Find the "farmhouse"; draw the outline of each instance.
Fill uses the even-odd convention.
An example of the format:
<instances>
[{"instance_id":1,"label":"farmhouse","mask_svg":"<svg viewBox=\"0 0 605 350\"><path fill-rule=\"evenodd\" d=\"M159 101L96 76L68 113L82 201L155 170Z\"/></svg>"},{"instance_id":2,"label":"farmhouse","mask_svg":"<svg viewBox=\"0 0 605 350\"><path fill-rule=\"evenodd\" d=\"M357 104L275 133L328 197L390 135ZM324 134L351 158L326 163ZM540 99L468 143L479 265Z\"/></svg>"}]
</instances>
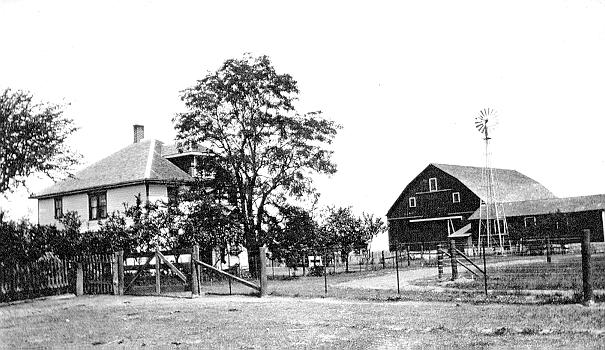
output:
<instances>
[{"instance_id":1,"label":"farmhouse","mask_svg":"<svg viewBox=\"0 0 605 350\"><path fill-rule=\"evenodd\" d=\"M42 225L59 224L58 220L66 211L76 211L81 217L83 230L97 230L99 221L105 219L109 213L124 210L124 204L134 205L137 196L154 203L159 200L166 201L181 186L194 181L197 163L209 153L203 148L181 152L173 145L166 145L158 140L144 140L144 126L134 125L134 143L99 161L78 172L74 177L55 184L31 197L38 200L38 223Z\"/></svg>"},{"instance_id":2,"label":"farmhouse","mask_svg":"<svg viewBox=\"0 0 605 350\"><path fill-rule=\"evenodd\" d=\"M470 223L469 218L479 208L481 201L487 201L487 190L483 184L482 178L483 168L477 167L440 164L430 164L408 184L391 207L387 214L389 230L389 246L393 249L398 242L433 242L447 240L448 230L457 230ZM498 190L495 194L496 199L501 202L513 202L555 198L553 194L538 182L514 170L502 169L493 169L494 178L498 185Z\"/></svg>"}]
</instances>

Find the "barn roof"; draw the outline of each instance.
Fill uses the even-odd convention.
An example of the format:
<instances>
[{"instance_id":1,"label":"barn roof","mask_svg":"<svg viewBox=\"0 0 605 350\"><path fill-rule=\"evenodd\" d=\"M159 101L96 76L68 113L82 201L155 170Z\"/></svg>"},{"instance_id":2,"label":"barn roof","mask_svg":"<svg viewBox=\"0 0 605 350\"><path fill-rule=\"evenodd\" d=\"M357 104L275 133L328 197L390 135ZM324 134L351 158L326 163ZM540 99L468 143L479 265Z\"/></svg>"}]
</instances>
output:
<instances>
[{"instance_id":1,"label":"barn roof","mask_svg":"<svg viewBox=\"0 0 605 350\"><path fill-rule=\"evenodd\" d=\"M145 182L183 182L194 181L191 176L163 157L162 152L171 149L164 146L162 142L155 140L144 140L137 143L132 144L101 160L85 168L77 173L73 177L57 183L30 197L33 198L43 198L63 194L82 192L92 190Z\"/></svg>"},{"instance_id":2,"label":"barn roof","mask_svg":"<svg viewBox=\"0 0 605 350\"><path fill-rule=\"evenodd\" d=\"M506 217L525 216L542 215L552 213L559 211L563 213L569 213L590 211L599 210L605 210L605 194L575 197L561 198L555 198L504 203L502 203L502 208ZM478 220L480 213L478 208L469 218L469 220ZM495 211L493 207L490 211L490 219L495 219Z\"/></svg>"},{"instance_id":3,"label":"barn roof","mask_svg":"<svg viewBox=\"0 0 605 350\"><path fill-rule=\"evenodd\" d=\"M493 168L493 172L495 187L495 196L497 201L502 202L509 202L541 199L548 198L556 198L553 194L541 184L525 175L522 174L515 170ZM484 168L478 167L441 164L433 163L430 164L456 178L483 200L487 200L487 190L484 185L482 176Z\"/></svg>"}]
</instances>

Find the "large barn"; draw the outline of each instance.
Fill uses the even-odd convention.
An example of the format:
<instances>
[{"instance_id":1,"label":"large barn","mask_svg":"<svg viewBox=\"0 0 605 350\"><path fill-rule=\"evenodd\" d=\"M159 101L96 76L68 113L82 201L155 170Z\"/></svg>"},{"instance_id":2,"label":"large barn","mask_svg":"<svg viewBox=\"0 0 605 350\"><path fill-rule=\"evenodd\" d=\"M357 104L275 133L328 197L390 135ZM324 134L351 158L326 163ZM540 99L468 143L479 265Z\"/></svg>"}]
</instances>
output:
<instances>
[{"instance_id":1,"label":"large barn","mask_svg":"<svg viewBox=\"0 0 605 350\"><path fill-rule=\"evenodd\" d=\"M477 167L440 164L431 163L417 175L405 188L391 207L387 214L389 229L389 245L392 250L398 242L433 242L446 240L448 235L448 222L451 222L456 230L461 228L470 222L469 218L479 207L481 201L487 200L487 190L483 184L482 178L483 168ZM514 170L502 169L493 169L494 178L498 185L496 199L501 202L512 202L556 198L551 192L538 182Z\"/></svg>"}]
</instances>

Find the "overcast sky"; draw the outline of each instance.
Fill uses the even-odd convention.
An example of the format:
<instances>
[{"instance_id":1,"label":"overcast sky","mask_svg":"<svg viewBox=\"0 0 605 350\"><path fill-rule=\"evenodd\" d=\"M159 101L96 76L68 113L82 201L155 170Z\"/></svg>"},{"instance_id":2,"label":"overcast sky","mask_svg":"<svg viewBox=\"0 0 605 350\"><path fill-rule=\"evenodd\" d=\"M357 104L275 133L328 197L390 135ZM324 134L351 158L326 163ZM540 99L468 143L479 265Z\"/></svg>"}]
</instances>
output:
<instances>
[{"instance_id":1,"label":"overcast sky","mask_svg":"<svg viewBox=\"0 0 605 350\"><path fill-rule=\"evenodd\" d=\"M605 192L605 0L498 1L316 1L293 2L221 1L212 3L161 1L0 1L0 88L27 89L40 100L69 104L64 111L80 128L69 143L83 154L84 167L132 143L132 123L144 124L146 136L169 142L176 136L170 119L184 108L178 93L218 67L226 58L241 57L244 52L269 55L278 72L291 74L300 84L300 112L318 110L344 127L336 138L334 159L339 169L337 175L316 182L324 203L346 206L383 216L407 183L431 162L481 166L484 161L481 135L475 129L473 119L485 107L497 109L500 122L493 136L493 166L516 169L542 183L558 196L572 196ZM36 219L36 203L23 190L0 202L0 206L14 218L29 214ZM47 181L30 181L30 191L38 191L51 183Z\"/></svg>"}]
</instances>

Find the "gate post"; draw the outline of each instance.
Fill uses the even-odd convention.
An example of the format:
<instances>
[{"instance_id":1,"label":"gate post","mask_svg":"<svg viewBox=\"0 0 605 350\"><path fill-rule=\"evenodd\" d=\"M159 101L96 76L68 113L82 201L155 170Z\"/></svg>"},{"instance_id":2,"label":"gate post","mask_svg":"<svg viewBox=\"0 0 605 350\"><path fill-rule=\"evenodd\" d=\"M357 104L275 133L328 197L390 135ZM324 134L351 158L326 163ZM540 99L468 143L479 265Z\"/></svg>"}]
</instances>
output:
<instances>
[{"instance_id":1,"label":"gate post","mask_svg":"<svg viewBox=\"0 0 605 350\"><path fill-rule=\"evenodd\" d=\"M83 281L83 269L82 262L78 262L77 264L76 273L76 296L80 296L84 294Z\"/></svg>"},{"instance_id":2,"label":"gate post","mask_svg":"<svg viewBox=\"0 0 605 350\"><path fill-rule=\"evenodd\" d=\"M191 283L192 297L199 296L200 292L199 283L199 275L198 270L199 266L193 260L199 260L199 245L193 245L192 252L190 261L191 267Z\"/></svg>"},{"instance_id":3,"label":"gate post","mask_svg":"<svg viewBox=\"0 0 605 350\"><path fill-rule=\"evenodd\" d=\"M456 258L455 245L455 240L452 238L449 243L450 256L451 262L451 267L452 273L451 280L453 281L457 279L458 277L457 262Z\"/></svg>"},{"instance_id":4,"label":"gate post","mask_svg":"<svg viewBox=\"0 0 605 350\"><path fill-rule=\"evenodd\" d=\"M118 251L118 260L117 258L118 266L118 287L119 295L124 295L124 252L125 251L122 250Z\"/></svg>"},{"instance_id":5,"label":"gate post","mask_svg":"<svg viewBox=\"0 0 605 350\"><path fill-rule=\"evenodd\" d=\"M592 282L591 260L590 243L590 229L584 229L583 232L581 245L582 259L582 266L583 288L583 304L588 306L594 303L593 289Z\"/></svg>"},{"instance_id":6,"label":"gate post","mask_svg":"<svg viewBox=\"0 0 605 350\"><path fill-rule=\"evenodd\" d=\"M266 295L267 293L267 275L266 260L266 256L267 248L263 246L259 248L260 278L260 295L261 297Z\"/></svg>"},{"instance_id":7,"label":"gate post","mask_svg":"<svg viewBox=\"0 0 605 350\"><path fill-rule=\"evenodd\" d=\"M118 281L119 279L118 267L118 263L117 259L118 257L118 253L114 252L111 257L112 275L112 283L113 295L119 295Z\"/></svg>"}]
</instances>

